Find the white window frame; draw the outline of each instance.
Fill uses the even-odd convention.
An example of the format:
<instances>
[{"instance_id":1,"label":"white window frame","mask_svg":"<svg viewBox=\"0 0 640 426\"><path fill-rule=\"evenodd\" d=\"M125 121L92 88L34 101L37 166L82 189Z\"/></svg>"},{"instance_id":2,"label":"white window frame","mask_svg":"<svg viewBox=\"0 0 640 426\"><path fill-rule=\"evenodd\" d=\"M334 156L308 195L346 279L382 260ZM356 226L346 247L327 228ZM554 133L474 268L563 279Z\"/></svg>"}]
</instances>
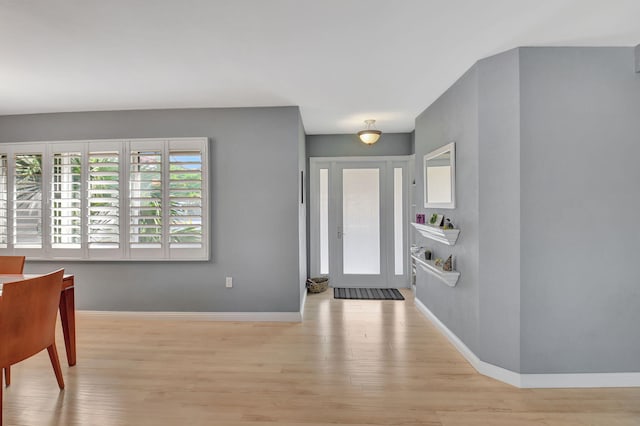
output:
<instances>
[{"instance_id":1,"label":"white window frame","mask_svg":"<svg viewBox=\"0 0 640 426\"><path fill-rule=\"evenodd\" d=\"M98 140L4 143L0 143L0 153L7 156L7 199L6 218L8 227L7 232L7 247L0 247L0 255L25 255L30 260L116 261L186 261L209 260L210 247L209 212L209 185L208 180L209 164L208 141L207 137L193 137L189 138L166 138ZM131 164L131 152L144 147L149 147L162 152L162 240L162 246L158 248L130 248L130 188L129 175ZM119 152L119 248L89 248L88 239L88 163L89 153L103 150ZM169 229L171 211L169 186L170 172L170 152L183 150L199 151L201 156L201 247L172 247ZM51 203L54 153L81 152L81 248L53 248L51 227L53 211ZM13 226L15 155L21 153L42 154L42 227L41 232L42 248L15 248L13 240Z\"/></svg>"}]
</instances>

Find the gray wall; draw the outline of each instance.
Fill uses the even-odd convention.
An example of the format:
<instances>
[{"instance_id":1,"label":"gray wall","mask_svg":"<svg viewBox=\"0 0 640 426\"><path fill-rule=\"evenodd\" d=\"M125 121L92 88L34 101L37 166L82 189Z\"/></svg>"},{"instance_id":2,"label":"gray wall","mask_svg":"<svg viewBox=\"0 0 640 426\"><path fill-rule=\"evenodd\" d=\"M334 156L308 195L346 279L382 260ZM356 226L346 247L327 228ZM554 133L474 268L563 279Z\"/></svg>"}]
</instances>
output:
<instances>
[{"instance_id":1,"label":"gray wall","mask_svg":"<svg viewBox=\"0 0 640 426\"><path fill-rule=\"evenodd\" d=\"M477 354L480 358L514 371L520 371L520 163L519 126L520 122L519 73L519 50L511 50L502 54L491 57L478 62L479 124L478 158L479 212L479 267L478 274L479 296L479 345Z\"/></svg>"},{"instance_id":2,"label":"gray wall","mask_svg":"<svg viewBox=\"0 0 640 426\"><path fill-rule=\"evenodd\" d=\"M379 141L372 145L367 145L361 142L356 134L307 135L306 142L307 157L330 157L353 156L384 156L407 155L413 154L412 137L412 133L383 133Z\"/></svg>"},{"instance_id":3,"label":"gray wall","mask_svg":"<svg viewBox=\"0 0 640 426\"><path fill-rule=\"evenodd\" d=\"M415 194L416 212L429 214L437 212L449 217L456 226L462 230L456 245L452 247L426 239L416 233L414 240L416 244L429 248L436 256L444 259L453 253L456 268L461 274L457 286L453 289L418 267L416 282L416 297L473 351L478 352L478 207L478 66L474 66L416 119L415 138L416 159L415 166L416 188ZM456 142L456 210L445 209L437 210L424 208L424 180L423 159L424 155L450 142Z\"/></svg>"},{"instance_id":4,"label":"gray wall","mask_svg":"<svg viewBox=\"0 0 640 426\"><path fill-rule=\"evenodd\" d=\"M427 247L442 259L453 253L457 269L461 274L456 288L450 288L429 274L419 271L416 284L416 297L424 304L481 359L514 371L520 370L520 224L519 145L519 85L518 50L512 50L478 62L435 102L416 119L415 143L416 147L416 187L417 211L428 215L437 212L449 217L461 231L456 246L450 247L416 236L416 243ZM425 154L450 142L456 142L456 209L424 209L424 181L423 158Z\"/></svg>"},{"instance_id":5,"label":"gray wall","mask_svg":"<svg viewBox=\"0 0 640 426\"><path fill-rule=\"evenodd\" d=\"M27 262L26 272L43 272L59 266L76 275L76 300L78 309L153 311L241 311L287 312L300 311L300 235L299 178L300 162L304 155L300 132L300 118L297 106L274 108L196 109L45 114L0 117L0 142L116 138L205 136L210 138L211 238L212 259L207 262L69 262L41 263ZM224 287L224 276L234 277L234 287L228 290Z\"/></svg>"},{"instance_id":6,"label":"gray wall","mask_svg":"<svg viewBox=\"0 0 640 426\"><path fill-rule=\"evenodd\" d=\"M640 234L640 166L640 74L634 73L634 48L520 48L521 114L521 200L522 328L522 371L527 373L640 371L640 276L638 265Z\"/></svg>"},{"instance_id":7,"label":"gray wall","mask_svg":"<svg viewBox=\"0 0 640 426\"><path fill-rule=\"evenodd\" d=\"M410 135L411 137L411 146L410 150L413 155L415 152L415 128L414 131L412 131Z\"/></svg>"},{"instance_id":8,"label":"gray wall","mask_svg":"<svg viewBox=\"0 0 640 426\"><path fill-rule=\"evenodd\" d=\"M417 297L483 361L521 373L596 373L640 371L640 291L637 259L640 225L637 219L640 208L640 167L636 166L640 155L640 74L634 72L634 47L624 48L521 48L481 60L416 120L416 166L418 210L422 204L422 156L429 151L454 140L457 146L457 209L441 212L450 215L461 231L457 246L450 249L436 246L438 253L455 253L461 277L457 287L450 289L425 274L418 275Z\"/></svg>"},{"instance_id":9,"label":"gray wall","mask_svg":"<svg viewBox=\"0 0 640 426\"><path fill-rule=\"evenodd\" d=\"M308 196L308 191L305 184L307 178L306 143L306 137L302 120L299 115L298 132L298 166L299 170L302 174L302 178L299 173L297 180L298 182L298 228L299 244L298 248L299 270L300 296L300 301L301 307L306 293L307 263L307 210L306 208Z\"/></svg>"}]
</instances>

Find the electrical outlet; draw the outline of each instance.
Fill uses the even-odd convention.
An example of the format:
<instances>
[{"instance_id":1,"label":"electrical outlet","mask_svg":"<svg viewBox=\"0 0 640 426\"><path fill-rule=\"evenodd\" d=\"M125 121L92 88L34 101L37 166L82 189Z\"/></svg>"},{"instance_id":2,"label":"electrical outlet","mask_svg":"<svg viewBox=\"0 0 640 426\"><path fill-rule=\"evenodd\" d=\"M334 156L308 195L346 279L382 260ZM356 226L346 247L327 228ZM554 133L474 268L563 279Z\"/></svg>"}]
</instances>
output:
<instances>
[{"instance_id":1,"label":"electrical outlet","mask_svg":"<svg viewBox=\"0 0 640 426\"><path fill-rule=\"evenodd\" d=\"M232 277L226 277L226 279L225 284L226 288L232 288L233 286L233 282Z\"/></svg>"}]
</instances>

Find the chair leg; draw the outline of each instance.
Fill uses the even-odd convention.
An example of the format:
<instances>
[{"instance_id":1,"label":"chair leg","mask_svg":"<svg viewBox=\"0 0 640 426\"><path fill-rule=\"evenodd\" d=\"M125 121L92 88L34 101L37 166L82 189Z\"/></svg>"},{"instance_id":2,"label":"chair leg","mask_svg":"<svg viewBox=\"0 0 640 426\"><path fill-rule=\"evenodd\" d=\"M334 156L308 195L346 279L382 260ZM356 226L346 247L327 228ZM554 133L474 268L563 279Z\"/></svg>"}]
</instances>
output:
<instances>
[{"instance_id":1,"label":"chair leg","mask_svg":"<svg viewBox=\"0 0 640 426\"><path fill-rule=\"evenodd\" d=\"M56 347L54 342L52 345L47 348L48 352L54 371L60 389L64 389L64 382L61 369L57 351Z\"/></svg>"},{"instance_id":2,"label":"chair leg","mask_svg":"<svg viewBox=\"0 0 640 426\"><path fill-rule=\"evenodd\" d=\"M2 426L3 420L2 421L3 402L3 388L4 386L2 382L2 375L0 375L0 426Z\"/></svg>"},{"instance_id":3,"label":"chair leg","mask_svg":"<svg viewBox=\"0 0 640 426\"><path fill-rule=\"evenodd\" d=\"M10 386L11 382L11 373L10 366L8 366L4 368L4 372L5 382L6 387Z\"/></svg>"}]
</instances>

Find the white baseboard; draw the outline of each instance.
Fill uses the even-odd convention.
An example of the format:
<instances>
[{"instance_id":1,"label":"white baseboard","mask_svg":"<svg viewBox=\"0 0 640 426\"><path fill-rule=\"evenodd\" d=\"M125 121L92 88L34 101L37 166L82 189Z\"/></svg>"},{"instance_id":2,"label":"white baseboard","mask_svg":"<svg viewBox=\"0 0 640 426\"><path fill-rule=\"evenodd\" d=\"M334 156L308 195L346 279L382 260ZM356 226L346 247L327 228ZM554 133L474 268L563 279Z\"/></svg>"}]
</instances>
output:
<instances>
[{"instance_id":1,"label":"white baseboard","mask_svg":"<svg viewBox=\"0 0 640 426\"><path fill-rule=\"evenodd\" d=\"M626 373L592 373L570 374L521 374L521 388L584 388L627 387L640 387L640 373L634 372Z\"/></svg>"},{"instance_id":2,"label":"white baseboard","mask_svg":"<svg viewBox=\"0 0 640 426\"><path fill-rule=\"evenodd\" d=\"M570 374L522 374L482 361L418 299L414 298L415 305L422 314L433 323L436 328L442 333L479 373L519 388L583 388L606 387L640 387L640 373L636 372L622 373L592 373Z\"/></svg>"},{"instance_id":3,"label":"white baseboard","mask_svg":"<svg viewBox=\"0 0 640 426\"><path fill-rule=\"evenodd\" d=\"M165 320L215 321L256 322L302 322L302 312L145 312L123 311L97 311L83 310L77 312L82 315L86 316L105 317L109 316L113 317L117 316L123 318L137 318Z\"/></svg>"},{"instance_id":4,"label":"white baseboard","mask_svg":"<svg viewBox=\"0 0 640 426\"><path fill-rule=\"evenodd\" d=\"M303 297L300 308L300 320L301 322L304 318L304 313L307 297L308 291L305 286L302 290L304 292Z\"/></svg>"},{"instance_id":5,"label":"white baseboard","mask_svg":"<svg viewBox=\"0 0 640 426\"><path fill-rule=\"evenodd\" d=\"M305 287L302 301L299 312L165 312L143 311L106 311L82 310L76 311L82 315L95 317L118 316L123 318L132 317L162 320L176 320L209 321L262 322L302 322L307 298L307 292Z\"/></svg>"}]
</instances>

